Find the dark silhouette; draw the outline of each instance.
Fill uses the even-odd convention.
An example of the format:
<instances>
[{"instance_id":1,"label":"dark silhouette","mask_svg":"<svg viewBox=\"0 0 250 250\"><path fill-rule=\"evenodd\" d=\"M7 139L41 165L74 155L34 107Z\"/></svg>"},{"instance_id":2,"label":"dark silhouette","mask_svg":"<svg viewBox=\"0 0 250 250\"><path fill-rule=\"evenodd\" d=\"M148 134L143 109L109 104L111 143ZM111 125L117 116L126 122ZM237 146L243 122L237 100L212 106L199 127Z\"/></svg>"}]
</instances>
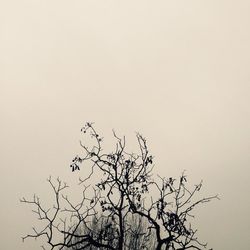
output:
<instances>
[{"instance_id":1,"label":"dark silhouette","mask_svg":"<svg viewBox=\"0 0 250 250\"><path fill-rule=\"evenodd\" d=\"M71 166L72 172L84 168L84 172L90 172L84 179L80 179L83 189L79 203L75 204L63 193L68 186L59 179L54 184L50 177L49 182L55 195L55 205L49 210L42 206L38 197L34 195L33 200L22 199L21 201L36 206L34 211L43 224L42 229L38 230L34 229L34 233L27 235L22 239L45 237L48 249L109 249L113 250L134 249L154 249L159 250L164 249L169 250L176 249L206 249L206 244L200 242L196 236L196 231L191 224L193 208L219 197L213 196L199 199L195 198L202 186L202 182L192 188L187 185L188 180L184 172L178 179L159 177L155 180L152 173L153 167L153 156L149 153L146 139L139 134L136 135L140 153L130 153L126 151L126 143L125 138L120 138L113 132L114 137L116 141L114 150L110 152L103 151L103 140L97 132L91 123L87 123L82 130L85 136L90 135L90 145L80 142L83 152L83 156L76 156L73 160Z\"/></svg>"}]
</instances>

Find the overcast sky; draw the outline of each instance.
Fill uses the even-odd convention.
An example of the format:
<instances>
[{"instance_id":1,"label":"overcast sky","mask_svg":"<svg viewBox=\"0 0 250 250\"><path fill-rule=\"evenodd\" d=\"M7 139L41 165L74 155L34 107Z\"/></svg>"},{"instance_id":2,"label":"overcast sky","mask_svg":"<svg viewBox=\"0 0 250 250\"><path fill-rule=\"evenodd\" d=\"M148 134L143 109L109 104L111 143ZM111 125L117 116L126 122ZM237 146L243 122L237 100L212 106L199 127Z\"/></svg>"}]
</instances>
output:
<instances>
[{"instance_id":1,"label":"overcast sky","mask_svg":"<svg viewBox=\"0 0 250 250\"><path fill-rule=\"evenodd\" d=\"M185 169L194 184L204 179L204 194L220 194L221 200L210 203L198 210L196 219L200 238L216 250L247 250L250 244L250 195L250 169L250 1L216 0L161 1L129 0L123 1L67 0L9 0L0 2L0 139L1 158L0 193L1 197L0 216L1 249L12 250L31 250L40 249L40 244L32 241L21 243L21 236L31 232L31 228L36 223L29 207L19 203L21 196L30 197L36 192L46 203L51 198L46 179L49 175L61 178L71 183L77 183L78 174L70 173L69 163L79 149L80 129L86 121L93 121L99 132L106 138L111 137L113 128L121 135L126 135L131 148L135 148L134 132L139 131L148 139L148 145L155 158L155 173L164 176L178 176Z\"/></svg>"}]
</instances>

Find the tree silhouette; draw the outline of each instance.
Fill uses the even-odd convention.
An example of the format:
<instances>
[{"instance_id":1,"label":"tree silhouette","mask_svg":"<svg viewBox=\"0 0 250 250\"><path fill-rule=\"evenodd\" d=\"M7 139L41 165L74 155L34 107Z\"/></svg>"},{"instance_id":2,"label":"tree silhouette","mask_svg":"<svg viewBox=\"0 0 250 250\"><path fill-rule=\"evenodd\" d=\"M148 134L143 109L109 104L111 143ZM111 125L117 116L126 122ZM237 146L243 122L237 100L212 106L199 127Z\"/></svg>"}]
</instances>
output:
<instances>
[{"instance_id":1,"label":"tree silhouette","mask_svg":"<svg viewBox=\"0 0 250 250\"><path fill-rule=\"evenodd\" d=\"M215 196L200 198L196 198L196 194L201 190L202 182L189 189L187 177L184 172L178 179L158 177L156 180L153 175L153 156L149 153L146 139L140 134L136 135L139 153L130 153L126 151L126 139L118 137L113 131L113 136L116 141L114 150L106 153L103 148L103 139L96 131L92 123L87 123L82 129L83 134L90 137L91 146L80 142L83 152L81 156L76 156L73 160L71 166L72 171L78 171L82 168L91 170L84 179L80 179L80 183L83 187L80 203L74 204L63 192L68 186L59 179L54 183L50 177L49 182L55 195L55 204L51 209L45 209L41 204L40 199L35 195L32 200L21 199L22 202L36 206L34 211L43 225L40 230L33 228L33 234L26 235L23 239L45 237L47 248L52 249L109 249L113 250L134 249L154 249L158 250L165 249L205 249L207 245L199 241L196 236L197 230L192 227L191 221L193 217L192 212L194 208L219 197Z\"/></svg>"}]
</instances>

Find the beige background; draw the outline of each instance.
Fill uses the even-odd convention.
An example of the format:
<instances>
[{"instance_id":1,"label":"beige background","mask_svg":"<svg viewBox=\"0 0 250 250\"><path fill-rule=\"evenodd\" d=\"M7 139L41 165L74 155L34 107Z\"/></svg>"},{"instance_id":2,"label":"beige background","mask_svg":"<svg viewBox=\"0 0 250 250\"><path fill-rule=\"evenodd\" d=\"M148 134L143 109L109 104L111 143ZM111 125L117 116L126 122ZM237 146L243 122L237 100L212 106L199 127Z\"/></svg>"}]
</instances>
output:
<instances>
[{"instance_id":1,"label":"beige background","mask_svg":"<svg viewBox=\"0 0 250 250\"><path fill-rule=\"evenodd\" d=\"M250 134L250 1L217 0L149 1L40 0L9 0L0 2L0 110L1 114L0 133L1 165L0 188L1 201L0 212L1 249L10 250L18 249L23 250L40 249L40 243L29 241L22 243L20 237L31 230L34 219L30 208L18 203L21 196L31 197L34 192L40 195L47 203L51 195L45 180L49 175L58 176L69 182L77 183L78 174L71 174L68 166L72 158L79 149L80 128L87 121L94 121L98 129L106 138L110 138L112 128L122 135L127 135L133 149L135 131L141 131L147 138L156 163L155 172L167 176L171 175L178 176L185 168L193 183L204 180L204 194L220 194L221 201L211 203L197 211L197 222L200 237L216 250L247 250L250 244L249 194Z\"/></svg>"}]
</instances>

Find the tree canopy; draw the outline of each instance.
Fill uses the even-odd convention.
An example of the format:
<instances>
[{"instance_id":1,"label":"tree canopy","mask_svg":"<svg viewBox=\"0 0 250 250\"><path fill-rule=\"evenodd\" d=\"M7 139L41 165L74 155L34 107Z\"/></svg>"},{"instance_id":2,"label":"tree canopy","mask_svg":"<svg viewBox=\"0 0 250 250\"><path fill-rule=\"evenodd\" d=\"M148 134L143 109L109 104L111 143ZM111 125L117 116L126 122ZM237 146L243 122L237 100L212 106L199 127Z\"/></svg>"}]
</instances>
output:
<instances>
[{"instance_id":1,"label":"tree canopy","mask_svg":"<svg viewBox=\"0 0 250 250\"><path fill-rule=\"evenodd\" d=\"M146 139L140 133L136 134L138 153L127 152L126 137L120 138L113 132L115 143L114 151L108 152L103 148L103 139L97 132L92 123L87 123L82 129L84 136L89 137L81 141L82 154L75 157L70 166L72 171L80 171L84 168L88 168L90 173L85 176L83 171L83 177L79 179L82 186L82 193L78 203L73 203L64 193L68 186L59 179L55 181L48 179L55 196L54 206L49 209L45 209L36 195L30 200L23 198L22 202L30 204L35 207L33 211L41 222L40 230L33 228L33 233L26 235L22 239L44 237L44 249L109 249L113 250L134 249L154 249L158 250L165 249L205 249L207 244L200 242L196 235L197 231L192 225L193 213L195 208L217 198L218 195L202 198L198 194L202 187L202 182L190 188L186 175L184 171L179 178L154 176L153 172L154 158L149 151ZM91 145L87 146L87 140Z\"/></svg>"}]
</instances>

